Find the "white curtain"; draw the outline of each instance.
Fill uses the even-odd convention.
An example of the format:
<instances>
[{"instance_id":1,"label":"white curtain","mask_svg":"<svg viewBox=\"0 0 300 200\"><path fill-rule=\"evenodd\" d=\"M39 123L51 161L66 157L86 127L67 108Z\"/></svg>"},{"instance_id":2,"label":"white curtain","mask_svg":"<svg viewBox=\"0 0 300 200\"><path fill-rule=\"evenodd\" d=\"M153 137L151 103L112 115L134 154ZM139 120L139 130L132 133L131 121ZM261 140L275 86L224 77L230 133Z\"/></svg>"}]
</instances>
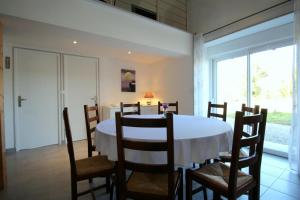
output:
<instances>
[{"instance_id":1,"label":"white curtain","mask_svg":"<svg viewBox=\"0 0 300 200\"><path fill-rule=\"evenodd\" d=\"M294 27L295 52L294 50L295 59L293 73L293 115L291 131L291 135L289 143L289 156L290 168L298 172L299 177L300 175L300 104L297 103L300 102L300 0L295 0Z\"/></svg>"},{"instance_id":2,"label":"white curtain","mask_svg":"<svg viewBox=\"0 0 300 200\"><path fill-rule=\"evenodd\" d=\"M194 115L199 116L206 116L209 97L209 63L207 59L207 49L205 48L204 41L202 34L196 34L198 35L194 35Z\"/></svg>"}]
</instances>

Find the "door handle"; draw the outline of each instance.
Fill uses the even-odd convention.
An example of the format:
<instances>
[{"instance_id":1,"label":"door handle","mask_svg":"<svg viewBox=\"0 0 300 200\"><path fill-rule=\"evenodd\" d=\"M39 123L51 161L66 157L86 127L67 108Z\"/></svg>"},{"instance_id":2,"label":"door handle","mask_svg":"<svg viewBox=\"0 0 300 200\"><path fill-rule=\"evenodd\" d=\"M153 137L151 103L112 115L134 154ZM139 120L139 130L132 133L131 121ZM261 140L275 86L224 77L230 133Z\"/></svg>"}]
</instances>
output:
<instances>
[{"instance_id":1,"label":"door handle","mask_svg":"<svg viewBox=\"0 0 300 200\"><path fill-rule=\"evenodd\" d=\"M96 105L97 101L97 96L95 96L90 99L93 100L95 103Z\"/></svg>"},{"instance_id":2,"label":"door handle","mask_svg":"<svg viewBox=\"0 0 300 200\"><path fill-rule=\"evenodd\" d=\"M22 107L22 101L28 100L25 98L20 97L22 96L18 96L18 107Z\"/></svg>"}]
</instances>

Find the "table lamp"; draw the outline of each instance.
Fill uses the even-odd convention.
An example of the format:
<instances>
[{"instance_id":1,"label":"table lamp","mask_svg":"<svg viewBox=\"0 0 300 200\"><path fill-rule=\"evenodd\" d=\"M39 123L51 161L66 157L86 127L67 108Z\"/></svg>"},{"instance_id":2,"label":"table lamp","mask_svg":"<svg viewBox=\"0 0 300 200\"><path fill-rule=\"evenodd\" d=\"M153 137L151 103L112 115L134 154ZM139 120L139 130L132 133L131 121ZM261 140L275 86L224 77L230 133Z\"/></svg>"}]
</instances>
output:
<instances>
[{"instance_id":1,"label":"table lamp","mask_svg":"<svg viewBox=\"0 0 300 200\"><path fill-rule=\"evenodd\" d=\"M150 99L147 101L147 105L151 105L151 100L154 96L152 92L146 92L144 96L144 98Z\"/></svg>"}]
</instances>

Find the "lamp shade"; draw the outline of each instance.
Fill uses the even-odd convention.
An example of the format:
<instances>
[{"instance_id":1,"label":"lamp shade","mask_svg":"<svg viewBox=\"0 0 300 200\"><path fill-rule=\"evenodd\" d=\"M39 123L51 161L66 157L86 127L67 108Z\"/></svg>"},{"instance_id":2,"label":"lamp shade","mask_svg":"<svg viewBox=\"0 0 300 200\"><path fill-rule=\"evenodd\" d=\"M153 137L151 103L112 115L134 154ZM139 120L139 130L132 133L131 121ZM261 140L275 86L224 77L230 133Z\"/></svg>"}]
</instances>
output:
<instances>
[{"instance_id":1,"label":"lamp shade","mask_svg":"<svg viewBox=\"0 0 300 200\"><path fill-rule=\"evenodd\" d=\"M144 96L144 98L153 98L154 96L152 92L146 92Z\"/></svg>"}]
</instances>

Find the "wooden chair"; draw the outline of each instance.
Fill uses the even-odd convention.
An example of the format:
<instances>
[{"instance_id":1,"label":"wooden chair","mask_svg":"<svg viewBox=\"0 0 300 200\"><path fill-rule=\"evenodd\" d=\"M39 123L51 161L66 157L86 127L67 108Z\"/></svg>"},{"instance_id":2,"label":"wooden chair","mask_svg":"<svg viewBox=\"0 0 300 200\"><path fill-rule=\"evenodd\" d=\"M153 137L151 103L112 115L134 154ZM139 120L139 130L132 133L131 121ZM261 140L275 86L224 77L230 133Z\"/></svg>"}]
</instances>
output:
<instances>
[{"instance_id":1,"label":"wooden chair","mask_svg":"<svg viewBox=\"0 0 300 200\"><path fill-rule=\"evenodd\" d=\"M208 102L208 110L207 117L209 118L213 117L217 118L221 118L224 121L226 121L227 113L227 102L224 102L224 104L213 104L210 102ZM217 113L219 112L214 112L213 110L217 111L216 110L218 109L222 109L222 114Z\"/></svg>"},{"instance_id":2,"label":"wooden chair","mask_svg":"<svg viewBox=\"0 0 300 200\"><path fill-rule=\"evenodd\" d=\"M241 111L242 111L244 115L252 115L259 114L260 105L255 105L255 107L247 107L246 104L242 104L242 106ZM231 152L220 152L219 155L219 159L223 162L230 162L231 160ZM256 133L257 126L252 126L250 127L246 127L248 131L249 131L252 133L248 133L247 131L243 131L243 136L245 137L249 137ZM247 153L245 151L241 150L240 153L240 158L247 157Z\"/></svg>"},{"instance_id":3,"label":"wooden chair","mask_svg":"<svg viewBox=\"0 0 300 200\"><path fill-rule=\"evenodd\" d=\"M119 111L116 115L116 129L117 137L118 159L117 173L118 177L119 193L120 194L119 199L123 200L127 198L148 200L169 199L175 199L177 194L180 200L183 200L183 179L182 168L179 168L176 172L174 169L174 148L173 125L173 115L169 112L166 118L150 119L142 119L121 117ZM136 141L124 139L123 130L123 126L129 127L150 128L166 128L167 140L158 142L152 141ZM167 160L166 164L147 164L128 161L125 157L124 149L140 151L153 151L166 152L167 156ZM130 170L132 172L128 179L126 179L126 170Z\"/></svg>"},{"instance_id":4,"label":"wooden chair","mask_svg":"<svg viewBox=\"0 0 300 200\"><path fill-rule=\"evenodd\" d=\"M174 102L176 103L167 103L168 105L168 107L175 107L175 110L167 111L174 114L178 114L178 101ZM163 102L162 104L159 100L158 102L158 114L163 114L163 110L162 112L161 108L163 104Z\"/></svg>"},{"instance_id":5,"label":"wooden chair","mask_svg":"<svg viewBox=\"0 0 300 200\"><path fill-rule=\"evenodd\" d=\"M260 174L264 140L267 117L267 109L262 109L260 114L258 114L251 116L244 116L244 112L239 111L236 112L232 153L230 166L220 162L211 164L199 169L193 171L189 169L186 172L186 182L187 200L192 200L192 181L195 181L214 191L214 195L215 199L219 199L221 195L224 196L230 200L235 200L244 193L249 192L249 199L254 200L259 200L260 194ZM244 125L256 125L258 128L255 135L245 138L242 137ZM255 150L248 155L248 157L242 158L239 157L240 148L249 146L255 146ZM239 168L243 168L245 167L249 167L249 174L240 171Z\"/></svg>"},{"instance_id":6,"label":"wooden chair","mask_svg":"<svg viewBox=\"0 0 300 200\"><path fill-rule=\"evenodd\" d=\"M106 156L99 155L78 160L75 160L74 150L73 146L72 137L68 114L68 109L64 107L63 114L64 122L67 141L67 146L68 150L71 169L71 188L72 200L76 200L79 196L84 195L91 192L95 199L93 191L105 187L110 187L110 197L112 200L113 194L113 186L107 186L106 184L98 186L83 192L77 194L77 182L91 179L97 177L110 177L115 171L114 163L108 160Z\"/></svg>"},{"instance_id":7,"label":"wooden chair","mask_svg":"<svg viewBox=\"0 0 300 200\"><path fill-rule=\"evenodd\" d=\"M120 104L120 109L123 116L126 115L140 115L141 113L140 102L138 102L135 104L124 104L122 101ZM135 110L131 111L125 111L124 107L125 108L132 108Z\"/></svg>"},{"instance_id":8,"label":"wooden chair","mask_svg":"<svg viewBox=\"0 0 300 200\"><path fill-rule=\"evenodd\" d=\"M94 143L93 145L93 134L95 134L96 126L99 122L99 117L98 106L96 103L95 106L92 106L84 105L85 121L86 125L86 129L88 146L88 157L92 157L94 150L96 153L96 147Z\"/></svg>"},{"instance_id":9,"label":"wooden chair","mask_svg":"<svg viewBox=\"0 0 300 200\"><path fill-rule=\"evenodd\" d=\"M101 153L96 151L96 147L93 141L93 135L94 135L96 130L96 126L99 122L100 120L99 116L98 105L96 104L93 106L84 105L85 120L86 126L87 139L88 147L88 157L92 157L93 156L93 152L97 152L98 155L102 154ZM109 192L110 180L110 176L109 176L107 178L106 176L106 181L107 189L106 187L107 192ZM92 182L92 179L89 179L89 182Z\"/></svg>"}]
</instances>

